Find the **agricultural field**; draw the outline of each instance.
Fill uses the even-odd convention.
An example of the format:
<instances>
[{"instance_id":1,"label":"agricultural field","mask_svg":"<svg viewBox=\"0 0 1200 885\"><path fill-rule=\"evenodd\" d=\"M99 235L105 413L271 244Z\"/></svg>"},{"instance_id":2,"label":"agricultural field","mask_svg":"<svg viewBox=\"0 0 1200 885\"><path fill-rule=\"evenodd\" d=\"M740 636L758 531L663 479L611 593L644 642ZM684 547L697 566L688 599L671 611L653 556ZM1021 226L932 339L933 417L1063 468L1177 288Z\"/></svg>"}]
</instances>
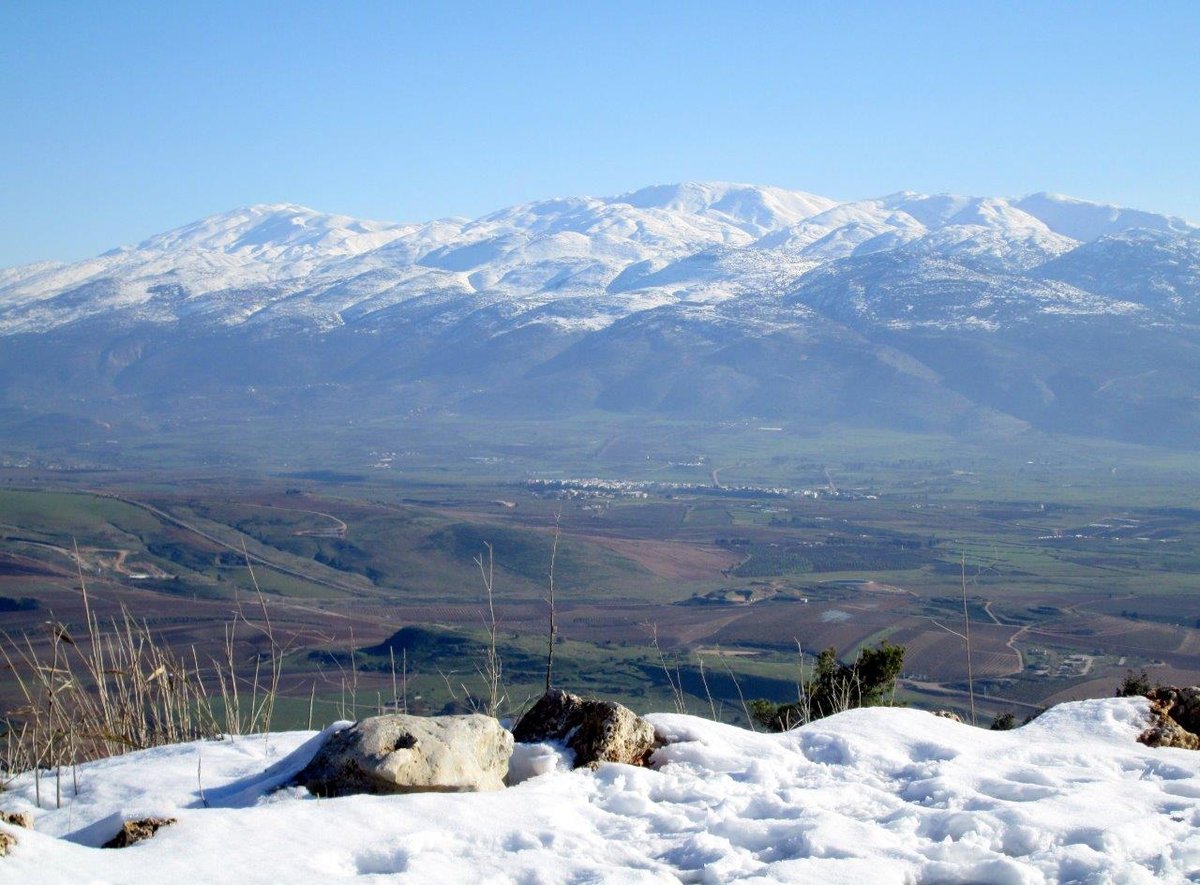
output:
<instances>
[{"instance_id":1,"label":"agricultural field","mask_svg":"<svg viewBox=\"0 0 1200 885\"><path fill-rule=\"evenodd\" d=\"M1008 709L1025 716L1056 700L1111 693L1126 671L1146 669L1152 681L1200 682L1200 511L1187 505L1193 463L1181 454L1085 447L1075 458L1044 446L1041 461L995 451L906 457L916 441L855 439L834 458L819 459L817 443L800 438L784 457L776 436L730 427L719 455L681 427L674 438L659 426L646 434L618 433L593 441L591 471L510 471L520 452L469 456L500 459L456 480L358 468L237 472L7 469L0 472L0 623L10 647L46 645L53 624L82 633L82 579L94 613L109 619L127 610L180 652L203 662L232 654L247 675L274 651L285 658L283 715L293 724L376 708L468 709L479 701L489 625L483 577L493 578L496 637L509 704L517 708L544 686L552 567L556 611L555 684L625 700L641 710L678 704L742 722L744 699L789 700L818 651L833 645L844 658L887 640L907 647L899 701L966 712L973 701L980 719ZM8 710L20 706L17 685L0 681L0 700Z\"/></svg>"}]
</instances>

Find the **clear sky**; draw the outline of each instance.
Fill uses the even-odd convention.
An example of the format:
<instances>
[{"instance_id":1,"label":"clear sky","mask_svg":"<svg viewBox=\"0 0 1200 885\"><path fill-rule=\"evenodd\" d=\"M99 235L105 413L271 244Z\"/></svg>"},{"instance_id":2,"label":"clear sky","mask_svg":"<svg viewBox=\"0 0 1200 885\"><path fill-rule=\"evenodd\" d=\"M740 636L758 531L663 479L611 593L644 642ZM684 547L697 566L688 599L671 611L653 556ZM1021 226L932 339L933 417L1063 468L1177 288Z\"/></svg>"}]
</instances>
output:
<instances>
[{"instance_id":1,"label":"clear sky","mask_svg":"<svg viewBox=\"0 0 1200 885\"><path fill-rule=\"evenodd\" d=\"M3 0L0 14L0 266L50 258L77 259L221 211L258 202L294 201L324 211L399 221L478 214L513 203L557 195L620 193L653 183L713 179L773 184L851 200L903 189L1011 196L1046 189L1200 220L1200 2L956 2L702 3L638 2L503 4L388 2L59 2Z\"/></svg>"}]
</instances>

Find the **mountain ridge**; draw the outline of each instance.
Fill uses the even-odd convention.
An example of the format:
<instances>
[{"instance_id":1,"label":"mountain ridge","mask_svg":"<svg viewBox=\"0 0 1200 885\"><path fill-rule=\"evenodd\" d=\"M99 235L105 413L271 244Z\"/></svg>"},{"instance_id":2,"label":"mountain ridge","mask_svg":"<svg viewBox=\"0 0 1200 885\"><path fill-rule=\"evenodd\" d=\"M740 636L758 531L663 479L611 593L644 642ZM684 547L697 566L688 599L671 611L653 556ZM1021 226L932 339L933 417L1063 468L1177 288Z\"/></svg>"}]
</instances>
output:
<instances>
[{"instance_id":1,"label":"mountain ridge","mask_svg":"<svg viewBox=\"0 0 1200 885\"><path fill-rule=\"evenodd\" d=\"M292 203L259 204L218 214L72 264L43 263L0 270L0 333L43 330L56 322L55 311L36 311L23 322L13 312L98 280L115 279L127 297L107 306L125 307L154 299L137 285L181 285L194 297L236 287L284 284L292 295L299 281L357 277L368 271L428 268L445 285L476 291L499 287L527 294L534 277L514 273L514 263L527 268L550 261L579 264L569 275L575 283L587 283L587 272L614 280L641 262L668 264L717 247L752 248L780 264L802 260L817 263L899 248L977 260L1025 272L1086 243L1062 231L1097 233L1092 239L1140 228L1187 236L1200 229L1178 218L1041 193L1014 200L902 192L871 200L839 202L801 191L719 182L687 182L654 186L608 198L556 198L506 207L473 220L447 219L421 223L369 221L315 211ZM550 274L542 282L561 287L562 280ZM77 314L59 312L60 322L70 322Z\"/></svg>"},{"instance_id":2,"label":"mountain ridge","mask_svg":"<svg viewBox=\"0 0 1200 885\"><path fill-rule=\"evenodd\" d=\"M789 416L817 427L839 422L954 433L970 427L1005 425L1191 447L1200 429L1200 228L1181 219L1043 193L1014 199L905 192L849 203L760 185L693 182L651 187L607 198L571 197L518 204L479 217L404 224L327 215L292 204L264 204L220 214L75 264L34 266L0 271L0 407L68 414L120 411L153 420L178 419L196 390L241 401L242 390L257 391L251 409L285 423L314 411L295 404L317 398L329 414L353 421L359 410L511 413L546 419L588 409L699 420ZM1063 231L1098 234L1082 242Z\"/></svg>"}]
</instances>

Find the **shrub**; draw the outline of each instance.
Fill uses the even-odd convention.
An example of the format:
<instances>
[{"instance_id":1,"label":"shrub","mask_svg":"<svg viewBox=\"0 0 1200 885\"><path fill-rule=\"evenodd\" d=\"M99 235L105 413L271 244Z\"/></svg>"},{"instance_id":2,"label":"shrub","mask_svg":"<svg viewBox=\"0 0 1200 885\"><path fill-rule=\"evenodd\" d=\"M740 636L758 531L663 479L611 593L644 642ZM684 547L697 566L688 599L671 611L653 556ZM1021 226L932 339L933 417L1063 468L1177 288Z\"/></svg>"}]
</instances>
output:
<instances>
[{"instance_id":1,"label":"shrub","mask_svg":"<svg viewBox=\"0 0 1200 885\"><path fill-rule=\"evenodd\" d=\"M1011 711L1006 711L996 715L989 726L990 730L1011 730L1016 728L1016 720L1015 713Z\"/></svg>"},{"instance_id":2,"label":"shrub","mask_svg":"<svg viewBox=\"0 0 1200 885\"><path fill-rule=\"evenodd\" d=\"M1136 675L1132 670L1128 670L1116 692L1116 697L1135 697L1148 695L1152 688L1148 675L1144 669Z\"/></svg>"},{"instance_id":3,"label":"shrub","mask_svg":"<svg viewBox=\"0 0 1200 885\"><path fill-rule=\"evenodd\" d=\"M885 642L873 649L863 649L853 663L848 664L838 661L836 650L832 647L820 652L811 678L802 682L800 698L794 703L777 704L764 700L756 700L751 705L751 712L757 722L772 730L781 731L852 708L889 705L893 702L896 681L902 669L905 647Z\"/></svg>"}]
</instances>

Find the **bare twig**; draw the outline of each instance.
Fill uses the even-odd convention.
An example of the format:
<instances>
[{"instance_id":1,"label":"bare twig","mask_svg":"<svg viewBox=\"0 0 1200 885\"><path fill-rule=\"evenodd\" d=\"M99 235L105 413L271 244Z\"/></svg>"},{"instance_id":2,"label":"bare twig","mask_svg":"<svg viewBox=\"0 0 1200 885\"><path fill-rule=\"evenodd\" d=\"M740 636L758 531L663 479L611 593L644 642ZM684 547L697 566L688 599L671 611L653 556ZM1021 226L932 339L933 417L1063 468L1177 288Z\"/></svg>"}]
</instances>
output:
<instances>
[{"instance_id":1,"label":"bare twig","mask_svg":"<svg viewBox=\"0 0 1200 885\"><path fill-rule=\"evenodd\" d=\"M757 731L754 718L751 714L742 691L740 684L729 663L726 655L722 653L719 646L717 646L717 654L723 665L736 690L743 713L752 731Z\"/></svg>"},{"instance_id":2,"label":"bare twig","mask_svg":"<svg viewBox=\"0 0 1200 885\"><path fill-rule=\"evenodd\" d=\"M545 691L550 692L552 685L552 680L555 646L557 631L555 593L555 565L560 536L561 509L555 516L555 527L551 555L549 575L549 593L547 601L549 606L547 660L545 678Z\"/></svg>"},{"instance_id":3,"label":"bare twig","mask_svg":"<svg viewBox=\"0 0 1200 885\"><path fill-rule=\"evenodd\" d=\"M717 722L718 717L713 697L708 685L705 672L703 657L698 655L699 674L704 691L710 707L711 718Z\"/></svg>"},{"instance_id":4,"label":"bare twig","mask_svg":"<svg viewBox=\"0 0 1200 885\"><path fill-rule=\"evenodd\" d=\"M963 616L964 624L967 674L971 721L972 725L977 725L973 680L973 667L971 647L971 633L967 594L967 584L965 564L965 548L962 552L961 565Z\"/></svg>"},{"instance_id":5,"label":"bare twig","mask_svg":"<svg viewBox=\"0 0 1200 885\"><path fill-rule=\"evenodd\" d=\"M686 700L679 677L679 669L677 663L675 677L671 672L664 654L659 643L656 622L647 625L651 633L651 643L657 654L662 668L671 689L673 702L677 712L683 714L687 713Z\"/></svg>"},{"instance_id":6,"label":"bare twig","mask_svg":"<svg viewBox=\"0 0 1200 885\"><path fill-rule=\"evenodd\" d=\"M495 611L494 600L494 553L491 543L486 543L487 558L486 565L482 555L476 556L475 561L480 571L484 586L487 609L485 625L488 635L488 645L482 674L485 680L488 695L486 707L487 716L496 716L502 703L501 690L502 665L497 646L498 623Z\"/></svg>"}]
</instances>

